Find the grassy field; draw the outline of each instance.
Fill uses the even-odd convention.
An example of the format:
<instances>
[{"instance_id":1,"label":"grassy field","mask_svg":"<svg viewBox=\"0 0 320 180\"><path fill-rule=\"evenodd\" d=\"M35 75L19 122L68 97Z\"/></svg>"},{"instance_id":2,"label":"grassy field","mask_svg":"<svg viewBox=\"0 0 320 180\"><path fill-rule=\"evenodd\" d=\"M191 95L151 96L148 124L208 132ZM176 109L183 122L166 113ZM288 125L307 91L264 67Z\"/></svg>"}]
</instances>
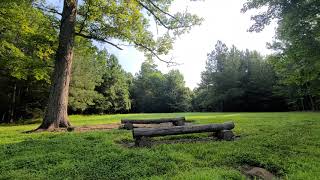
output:
<instances>
[{"instance_id":1,"label":"grassy field","mask_svg":"<svg viewBox=\"0 0 320 180\"><path fill-rule=\"evenodd\" d=\"M223 122L231 119L236 123L235 134L240 135L240 139L231 142L215 141L156 145L149 148L128 148L116 142L126 140L132 140L131 132L126 130L117 130L88 132L40 133L26 134L21 132L35 128L39 124L20 125L12 126L0 125L0 179L140 179L246 179L239 170L244 165L258 166L267 169L282 179L308 179L312 180L320 178L320 113L294 112L290 113L191 113L157 114L104 115L98 116L70 116L72 124L78 126L83 125L104 124L118 122L122 118L151 118L185 116L189 120L196 120L195 123L201 124Z\"/></svg>"}]
</instances>

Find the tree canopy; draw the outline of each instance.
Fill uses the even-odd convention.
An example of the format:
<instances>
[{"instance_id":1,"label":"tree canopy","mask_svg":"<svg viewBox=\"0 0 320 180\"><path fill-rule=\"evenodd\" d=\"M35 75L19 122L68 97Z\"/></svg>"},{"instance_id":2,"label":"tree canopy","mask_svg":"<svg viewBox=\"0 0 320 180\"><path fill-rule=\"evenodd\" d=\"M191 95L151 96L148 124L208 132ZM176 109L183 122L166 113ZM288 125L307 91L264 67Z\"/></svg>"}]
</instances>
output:
<instances>
[{"instance_id":1,"label":"tree canopy","mask_svg":"<svg viewBox=\"0 0 320 180\"><path fill-rule=\"evenodd\" d=\"M121 50L121 45L127 43L126 46L134 46L139 49L145 51L147 55L154 56L163 61L171 63L167 60L160 58L160 55L169 53L176 36L188 32L192 26L201 24L202 19L187 12L178 12L174 14L169 14L169 8L173 1L174 0L160 0L156 1L146 0L135 0L131 1L123 0L114 0L110 1L100 0L83 0L77 8L77 18L75 30L76 35L89 39L95 40L109 44ZM155 37L149 28L153 23L155 23L160 27L166 28L167 32L160 36Z\"/></svg>"},{"instance_id":2,"label":"tree canopy","mask_svg":"<svg viewBox=\"0 0 320 180\"><path fill-rule=\"evenodd\" d=\"M149 60L144 62L141 66L141 70L136 76L133 82L133 90L132 95L133 101L134 111L141 112L182 112L191 110L191 91L185 85L184 79L182 74L177 70L172 70L165 74L158 70L157 67L152 60Z\"/></svg>"},{"instance_id":3,"label":"tree canopy","mask_svg":"<svg viewBox=\"0 0 320 180\"><path fill-rule=\"evenodd\" d=\"M46 15L41 11L32 7L30 1L23 0L23 1L8 0L0 1L0 15L1 13L0 21L1 25L0 46L0 65L2 72L6 72L9 75L17 79L27 79L32 78L38 80L43 80L50 81L50 75L48 69L52 69L52 59L56 48L57 34L53 28L52 30L52 17Z\"/></svg>"},{"instance_id":4,"label":"tree canopy","mask_svg":"<svg viewBox=\"0 0 320 180\"><path fill-rule=\"evenodd\" d=\"M1 103L0 107L1 121L12 122L18 119L42 115L41 110L46 105L46 99L42 96L48 92L48 85L52 70L54 53L57 47L57 33L52 27L52 17L45 14L41 11L33 7L30 1L5 0L0 2L0 32L0 87L0 99Z\"/></svg>"},{"instance_id":5,"label":"tree canopy","mask_svg":"<svg viewBox=\"0 0 320 180\"><path fill-rule=\"evenodd\" d=\"M208 58L205 71L202 72L202 79L200 85L195 91L196 95L194 101L196 108L200 111L266 111L285 110L286 106L281 102L281 98L277 97L273 94L273 87L276 81L274 71L270 63L263 58L258 52L246 50L247 51L240 51L233 45L229 50L223 42L219 41L215 45L215 50L208 54Z\"/></svg>"},{"instance_id":6,"label":"tree canopy","mask_svg":"<svg viewBox=\"0 0 320 180\"><path fill-rule=\"evenodd\" d=\"M259 14L252 17L255 23L253 25L249 30L258 32L260 31L273 20L278 21L278 27L276 31L276 40L270 44L270 48L274 49L277 53L270 57L273 63L280 81L279 80L279 93L288 97L290 103L298 109L303 110L310 109L314 110L319 109L320 75L320 55L319 51L320 45L320 2L316 0L289 1L283 0L278 1L272 0L250 0L243 6L243 12L256 8L267 7L267 10ZM285 86L289 88L280 88L282 86Z\"/></svg>"},{"instance_id":7,"label":"tree canopy","mask_svg":"<svg viewBox=\"0 0 320 180\"><path fill-rule=\"evenodd\" d=\"M103 82L102 78L106 64L107 58L107 53L104 51L100 51L87 40L82 38L78 38L76 42L75 47L75 55L72 70L72 75L70 84L69 101L69 106L73 112L74 111L82 112L91 106L95 104L95 100L102 96L94 89L98 86Z\"/></svg>"}]
</instances>

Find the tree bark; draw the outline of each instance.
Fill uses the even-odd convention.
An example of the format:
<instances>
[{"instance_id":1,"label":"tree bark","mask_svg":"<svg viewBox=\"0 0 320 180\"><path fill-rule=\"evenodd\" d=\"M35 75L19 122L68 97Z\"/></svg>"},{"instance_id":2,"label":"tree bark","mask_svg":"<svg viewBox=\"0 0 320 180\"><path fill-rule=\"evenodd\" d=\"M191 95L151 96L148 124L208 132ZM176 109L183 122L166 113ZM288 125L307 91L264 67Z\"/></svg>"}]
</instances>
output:
<instances>
[{"instance_id":1,"label":"tree bark","mask_svg":"<svg viewBox=\"0 0 320 180\"><path fill-rule=\"evenodd\" d=\"M71 74L71 69L73 57L73 52L75 33L75 28L77 9L77 0L64 0L64 4L61 21L60 27L59 40L59 45L56 54L55 60L55 64L52 85L49 98L47 109L42 123L38 129L52 129L62 127L69 127L70 125L68 118L67 110L68 106L68 102L69 86Z\"/></svg>"},{"instance_id":2,"label":"tree bark","mask_svg":"<svg viewBox=\"0 0 320 180\"><path fill-rule=\"evenodd\" d=\"M311 110L314 111L316 110L315 105L315 104L311 95L308 95L310 102L311 106Z\"/></svg>"},{"instance_id":3,"label":"tree bark","mask_svg":"<svg viewBox=\"0 0 320 180\"><path fill-rule=\"evenodd\" d=\"M15 118L15 114L16 98L16 90L17 84L15 81L13 89L12 101L10 115L9 123L13 123Z\"/></svg>"},{"instance_id":4,"label":"tree bark","mask_svg":"<svg viewBox=\"0 0 320 180\"><path fill-rule=\"evenodd\" d=\"M300 98L301 105L302 109L302 111L305 111L304 102L304 98Z\"/></svg>"}]
</instances>

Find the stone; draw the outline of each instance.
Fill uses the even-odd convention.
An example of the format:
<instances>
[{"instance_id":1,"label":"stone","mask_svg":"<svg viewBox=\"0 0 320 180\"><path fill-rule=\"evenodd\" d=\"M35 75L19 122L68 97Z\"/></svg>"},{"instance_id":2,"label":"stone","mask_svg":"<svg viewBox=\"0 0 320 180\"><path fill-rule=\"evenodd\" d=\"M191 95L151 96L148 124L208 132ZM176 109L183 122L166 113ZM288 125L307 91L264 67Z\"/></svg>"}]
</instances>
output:
<instances>
[{"instance_id":1,"label":"stone","mask_svg":"<svg viewBox=\"0 0 320 180\"><path fill-rule=\"evenodd\" d=\"M265 180L270 180L275 179L275 176L270 172L265 169L258 167L254 167L246 171L245 172L246 175L251 177L253 178L257 178L257 177L262 179Z\"/></svg>"}]
</instances>

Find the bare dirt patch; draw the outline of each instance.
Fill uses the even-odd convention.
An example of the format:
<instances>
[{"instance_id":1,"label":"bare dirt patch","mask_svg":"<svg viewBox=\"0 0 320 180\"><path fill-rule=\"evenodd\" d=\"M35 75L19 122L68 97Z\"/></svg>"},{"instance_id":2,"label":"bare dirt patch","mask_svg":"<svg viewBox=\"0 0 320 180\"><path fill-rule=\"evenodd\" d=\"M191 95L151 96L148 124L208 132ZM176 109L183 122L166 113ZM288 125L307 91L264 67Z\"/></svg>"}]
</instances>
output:
<instances>
[{"instance_id":1,"label":"bare dirt patch","mask_svg":"<svg viewBox=\"0 0 320 180\"><path fill-rule=\"evenodd\" d=\"M76 127L74 127L72 131L79 132L93 131L102 130L106 130L119 129L120 125L121 127L120 123L115 123L111 124L106 124L92 125L88 126L88 125Z\"/></svg>"},{"instance_id":2,"label":"bare dirt patch","mask_svg":"<svg viewBox=\"0 0 320 180\"><path fill-rule=\"evenodd\" d=\"M105 124L93 125L87 126L89 125L79 126L74 126L66 128L62 128L46 129L38 129L22 132L25 133L29 133L46 132L44 131L51 132L82 132L91 131L106 130L119 129L120 125L121 127L120 123L115 123L111 124Z\"/></svg>"}]
</instances>

